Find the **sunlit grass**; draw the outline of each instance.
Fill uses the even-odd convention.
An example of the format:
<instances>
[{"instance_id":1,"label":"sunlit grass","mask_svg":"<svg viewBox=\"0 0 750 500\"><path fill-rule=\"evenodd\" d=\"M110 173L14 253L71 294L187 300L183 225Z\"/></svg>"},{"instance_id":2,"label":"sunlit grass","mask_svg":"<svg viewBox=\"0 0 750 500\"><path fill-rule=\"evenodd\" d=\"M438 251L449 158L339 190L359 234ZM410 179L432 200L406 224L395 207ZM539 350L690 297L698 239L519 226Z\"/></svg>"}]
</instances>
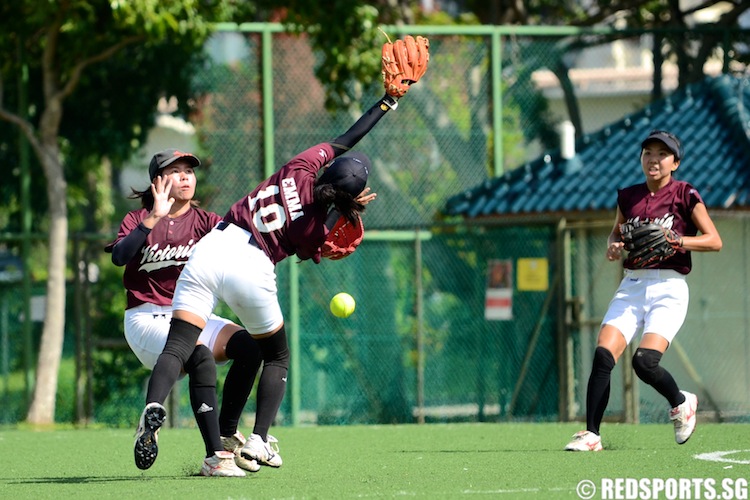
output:
<instances>
[{"instance_id":1,"label":"sunlit grass","mask_svg":"<svg viewBox=\"0 0 750 500\"><path fill-rule=\"evenodd\" d=\"M203 478L198 476L204 448L197 429L161 429L160 454L154 466L145 472L134 467L132 452L133 430L60 430L39 432L28 429L0 429L0 446L5 452L0 460L0 498L233 498L388 498L398 496L428 498L482 497L515 498L577 498L576 487L584 479L599 485L604 478L694 478L720 480L750 477L750 424L700 424L695 435L683 447L675 444L670 424L627 425L606 423L603 428L604 452L574 453L561 451L572 434L580 428L577 424L494 423L490 424L454 424L275 428L271 432L279 438L284 465L279 469L266 468L245 478ZM726 462L699 460L697 454L733 451Z\"/></svg>"}]
</instances>

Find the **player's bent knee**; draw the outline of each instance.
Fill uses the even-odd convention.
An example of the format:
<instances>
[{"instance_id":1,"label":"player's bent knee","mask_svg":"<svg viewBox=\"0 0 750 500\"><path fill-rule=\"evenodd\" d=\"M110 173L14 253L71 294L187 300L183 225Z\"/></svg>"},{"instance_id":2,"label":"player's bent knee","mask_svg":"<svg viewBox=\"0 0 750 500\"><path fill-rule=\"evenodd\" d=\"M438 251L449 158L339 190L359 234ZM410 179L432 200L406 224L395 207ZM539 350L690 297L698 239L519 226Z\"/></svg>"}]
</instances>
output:
<instances>
[{"instance_id":1,"label":"player's bent knee","mask_svg":"<svg viewBox=\"0 0 750 500\"><path fill-rule=\"evenodd\" d=\"M200 328L189 323L178 319L173 318L165 346L163 350L163 354L175 356L181 363L183 367L194 351L196 344L201 332Z\"/></svg>"},{"instance_id":2,"label":"player's bent knee","mask_svg":"<svg viewBox=\"0 0 750 500\"><path fill-rule=\"evenodd\" d=\"M647 384L652 384L660 378L662 369L659 365L662 356L661 352L652 349L638 348L635 353L632 360L633 369L638 377Z\"/></svg>"},{"instance_id":3,"label":"player's bent knee","mask_svg":"<svg viewBox=\"0 0 750 500\"><path fill-rule=\"evenodd\" d=\"M270 337L255 340L260 348L265 366L277 366L288 369L289 365L290 353L288 347L287 339L284 326Z\"/></svg>"},{"instance_id":4,"label":"player's bent knee","mask_svg":"<svg viewBox=\"0 0 750 500\"><path fill-rule=\"evenodd\" d=\"M259 363L262 361L261 354L261 350L258 342L245 330L239 330L233 334L226 344L225 352L227 358L237 361L242 361L248 363Z\"/></svg>"},{"instance_id":5,"label":"player's bent knee","mask_svg":"<svg viewBox=\"0 0 750 500\"><path fill-rule=\"evenodd\" d=\"M185 364L185 371L189 374L191 386L196 387L215 386L217 377L216 366L210 349L203 345L197 345Z\"/></svg>"},{"instance_id":6,"label":"player's bent knee","mask_svg":"<svg viewBox=\"0 0 750 500\"><path fill-rule=\"evenodd\" d=\"M593 365L594 369L596 369L611 372L616 364L614 357L610 351L604 347L598 346L595 350L594 354Z\"/></svg>"}]
</instances>

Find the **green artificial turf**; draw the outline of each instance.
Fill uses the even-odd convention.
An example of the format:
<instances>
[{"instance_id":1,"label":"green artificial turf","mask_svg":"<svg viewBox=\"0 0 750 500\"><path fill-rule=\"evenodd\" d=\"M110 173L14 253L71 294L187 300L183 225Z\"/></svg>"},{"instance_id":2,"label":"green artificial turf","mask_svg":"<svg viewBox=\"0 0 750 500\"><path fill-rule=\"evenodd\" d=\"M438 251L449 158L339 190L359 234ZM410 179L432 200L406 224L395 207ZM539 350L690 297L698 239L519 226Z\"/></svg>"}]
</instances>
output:
<instances>
[{"instance_id":1,"label":"green artificial turf","mask_svg":"<svg viewBox=\"0 0 750 500\"><path fill-rule=\"evenodd\" d=\"M265 467L245 478L207 478L198 476L204 448L197 429L161 429L160 452L155 464L145 472L136 468L133 461L133 431L117 429L33 431L7 428L0 430L0 447L3 451L0 466L0 499L116 498L121 499L251 499L426 498L579 498L576 488L581 481L591 481L598 489L591 498L604 498L614 492L622 498L642 498L628 495L624 481L648 481L647 485L669 484L703 488L706 482L714 482L720 495L724 479L740 496L743 481L750 477L750 424L701 424L689 442L681 446L675 444L671 424L603 424L604 452L578 453L561 451L580 424L489 423L483 424L450 424L276 428L271 431L279 440L283 465L279 470ZM601 493L602 482L619 480L622 489ZM708 498L704 489L700 496L680 494L674 498ZM695 454L714 453L714 460L699 460ZM668 490L652 498L669 498Z\"/></svg>"}]
</instances>

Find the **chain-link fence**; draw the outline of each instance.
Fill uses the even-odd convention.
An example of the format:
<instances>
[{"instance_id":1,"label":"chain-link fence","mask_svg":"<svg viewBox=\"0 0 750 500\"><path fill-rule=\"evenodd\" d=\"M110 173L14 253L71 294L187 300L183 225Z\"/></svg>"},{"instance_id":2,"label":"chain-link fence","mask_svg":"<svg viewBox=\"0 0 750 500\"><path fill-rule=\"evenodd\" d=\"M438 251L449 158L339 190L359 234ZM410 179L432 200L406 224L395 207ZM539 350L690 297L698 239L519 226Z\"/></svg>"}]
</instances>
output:
<instances>
[{"instance_id":1,"label":"chain-link fence","mask_svg":"<svg viewBox=\"0 0 750 500\"><path fill-rule=\"evenodd\" d=\"M278 266L280 298L290 330L293 360L289 387L278 424L310 423L331 424L430 421L545 420L580 418L597 326L620 278L616 266L606 267L600 254L611 220L597 230L563 236L556 225L513 223L474 225L435 219L447 198L525 162L558 143L556 125L565 118L567 85L578 94L581 127L586 133L646 104L652 95L650 71L638 76L654 38L647 33L582 49L600 35L553 29L526 32L485 27L467 30L428 27L432 57L427 75L356 147L374 160L370 184L379 197L365 213L366 239L357 252L346 260L316 264L289 259ZM250 32L223 32L234 47L197 78L206 93L197 127L206 168L200 172L199 193L203 208L222 214L272 170L303 149L343 133L383 92L377 84L361 89L360 110L350 113L323 112L324 90L314 76L314 56L307 40L274 30L271 52L272 76L264 76L262 27ZM109 425L132 426L141 411L148 373L127 348L121 331L125 299L118 269L101 250L112 235L72 235L65 359L61 371L57 421L90 420ZM748 365L741 359L750 344L746 310L747 266L738 274L713 256L695 256L696 270L691 276L693 301L686 325L663 362L688 389L693 388L724 420L748 414ZM3 422L22 421L25 411L24 362L20 284L10 281L1 288ZM647 387L634 395L613 389L608 417L646 420L663 420L664 402ZM514 278L509 290L510 320L485 320L489 262L510 261ZM720 225L726 248L745 248L746 231L744 218L727 218ZM328 313L328 299L341 290L351 293L357 301L356 314L342 321ZM174 425L193 425L184 380L173 392ZM535 289L521 282L528 258L549 264ZM626 365L615 370L613 388L630 384ZM641 410L628 418L626 397L636 398ZM29 344L35 353L41 324L35 320ZM724 250L723 255L745 262L744 250ZM17 255L21 240L5 239L10 254ZM272 106L264 106L265 84L272 84ZM254 418L253 396L245 409L246 424ZM665 69L664 89L677 83ZM603 78L600 73L616 68L620 77ZM43 294L43 282L34 282L34 295ZM233 318L232 312L222 305L216 313ZM568 362L565 340L572 342Z\"/></svg>"},{"instance_id":2,"label":"chain-link fence","mask_svg":"<svg viewBox=\"0 0 750 500\"><path fill-rule=\"evenodd\" d=\"M465 420L557 419L557 381L554 341L554 311L545 292L515 293L513 299L514 321L486 321L484 308L487 280L487 265L490 260L535 256L551 260L552 235L549 229L507 228L468 234L414 232L411 239L365 241L353 255L342 261L325 261L319 265L297 262L277 266L281 300L288 323L292 315L291 290L297 288L299 325L291 334L294 359L289 388L278 423L312 423L327 424ZM80 340L89 350L80 354L84 365L78 385L90 389L79 394L91 408L94 421L130 426L141 410L147 371L142 368L122 340L122 291L100 281L87 283L74 302L86 311ZM342 289L356 297L357 311L349 319L337 319L328 310L328 300ZM185 381L178 388L176 424L192 425ZM87 241L79 245L81 256L93 256L103 247L103 241ZM246 408L246 418L253 419L254 397ZM234 319L232 312L223 305L217 313ZM220 380L227 367L220 367Z\"/></svg>"}]
</instances>

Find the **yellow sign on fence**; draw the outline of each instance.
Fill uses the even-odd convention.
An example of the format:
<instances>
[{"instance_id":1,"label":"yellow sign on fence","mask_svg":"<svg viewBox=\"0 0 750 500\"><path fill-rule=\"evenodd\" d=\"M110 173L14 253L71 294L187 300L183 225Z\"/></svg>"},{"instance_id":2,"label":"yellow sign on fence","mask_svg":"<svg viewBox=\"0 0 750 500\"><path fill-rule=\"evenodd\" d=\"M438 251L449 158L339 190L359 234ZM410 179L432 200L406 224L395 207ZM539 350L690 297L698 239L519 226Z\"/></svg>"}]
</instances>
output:
<instances>
[{"instance_id":1,"label":"yellow sign on fence","mask_svg":"<svg viewBox=\"0 0 750 500\"><path fill-rule=\"evenodd\" d=\"M544 258L519 258L517 261L517 287L519 291L544 291L548 290L549 284L549 270L548 259Z\"/></svg>"}]
</instances>

